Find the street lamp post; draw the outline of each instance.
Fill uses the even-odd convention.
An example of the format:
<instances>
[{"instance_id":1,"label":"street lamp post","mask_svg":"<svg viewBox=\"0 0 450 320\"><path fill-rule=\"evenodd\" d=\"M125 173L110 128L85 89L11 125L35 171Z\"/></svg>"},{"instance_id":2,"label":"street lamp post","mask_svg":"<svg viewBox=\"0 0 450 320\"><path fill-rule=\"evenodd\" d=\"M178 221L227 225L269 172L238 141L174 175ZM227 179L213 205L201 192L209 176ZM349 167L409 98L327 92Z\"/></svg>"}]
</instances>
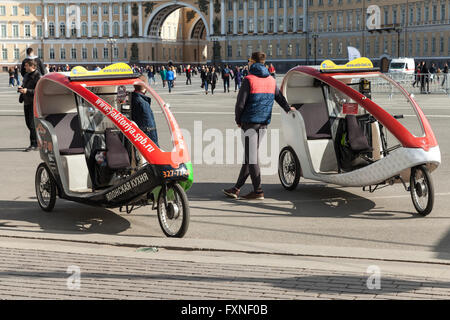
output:
<instances>
[{"instance_id":1,"label":"street lamp post","mask_svg":"<svg viewBox=\"0 0 450 320\"><path fill-rule=\"evenodd\" d=\"M107 41L107 42L110 46L111 50L110 49L111 61L111 65L113 62L113 53L114 55L113 48L117 47L116 46L117 40L112 38L109 38Z\"/></svg>"},{"instance_id":2,"label":"street lamp post","mask_svg":"<svg viewBox=\"0 0 450 320\"><path fill-rule=\"evenodd\" d=\"M314 65L318 64L317 63L317 38L320 36L317 34L313 34L312 37L314 40Z\"/></svg>"}]
</instances>

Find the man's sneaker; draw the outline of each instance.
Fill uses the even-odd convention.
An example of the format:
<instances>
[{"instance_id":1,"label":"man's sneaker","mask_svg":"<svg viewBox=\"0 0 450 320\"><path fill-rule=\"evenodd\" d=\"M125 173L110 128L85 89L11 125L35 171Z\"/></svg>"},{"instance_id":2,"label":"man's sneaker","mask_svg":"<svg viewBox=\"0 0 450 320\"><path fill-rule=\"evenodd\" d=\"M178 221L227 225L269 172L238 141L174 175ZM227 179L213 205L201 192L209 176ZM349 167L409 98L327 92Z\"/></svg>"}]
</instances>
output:
<instances>
[{"instance_id":1,"label":"man's sneaker","mask_svg":"<svg viewBox=\"0 0 450 320\"><path fill-rule=\"evenodd\" d=\"M238 189L234 187L233 188L227 189L222 190L224 194L231 198L237 199L239 195L239 189Z\"/></svg>"},{"instance_id":2,"label":"man's sneaker","mask_svg":"<svg viewBox=\"0 0 450 320\"><path fill-rule=\"evenodd\" d=\"M241 197L240 199L247 200L263 200L264 198L264 194L263 192L259 193L257 193L253 191L246 195Z\"/></svg>"}]
</instances>

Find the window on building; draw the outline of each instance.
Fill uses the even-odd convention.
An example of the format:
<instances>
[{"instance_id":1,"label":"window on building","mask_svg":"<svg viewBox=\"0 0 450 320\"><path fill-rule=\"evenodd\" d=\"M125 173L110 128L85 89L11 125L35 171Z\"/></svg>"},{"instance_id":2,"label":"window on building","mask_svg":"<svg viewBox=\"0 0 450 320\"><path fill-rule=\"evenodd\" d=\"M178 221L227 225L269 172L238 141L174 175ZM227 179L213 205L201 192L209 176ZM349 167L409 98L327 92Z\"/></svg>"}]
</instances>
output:
<instances>
[{"instance_id":1,"label":"window on building","mask_svg":"<svg viewBox=\"0 0 450 320\"><path fill-rule=\"evenodd\" d=\"M268 44L267 49L267 55L270 57L274 56L273 55L273 46L272 44Z\"/></svg>"},{"instance_id":2,"label":"window on building","mask_svg":"<svg viewBox=\"0 0 450 320\"><path fill-rule=\"evenodd\" d=\"M283 50L280 44L278 42L277 47L277 56L279 57L283 55Z\"/></svg>"},{"instance_id":3,"label":"window on building","mask_svg":"<svg viewBox=\"0 0 450 320\"><path fill-rule=\"evenodd\" d=\"M93 60L98 60L98 49L94 47L92 51L92 54Z\"/></svg>"},{"instance_id":4,"label":"window on building","mask_svg":"<svg viewBox=\"0 0 450 320\"><path fill-rule=\"evenodd\" d=\"M81 36L83 37L87 37L88 35L88 26L86 22L83 22L81 26Z\"/></svg>"},{"instance_id":5,"label":"window on building","mask_svg":"<svg viewBox=\"0 0 450 320\"><path fill-rule=\"evenodd\" d=\"M269 0L269 8L272 8L270 9L274 8L274 1L273 0Z\"/></svg>"},{"instance_id":6,"label":"window on building","mask_svg":"<svg viewBox=\"0 0 450 320\"><path fill-rule=\"evenodd\" d=\"M237 57L241 57L242 55L242 45L238 44L240 45L237 45L237 49L236 54Z\"/></svg>"},{"instance_id":7,"label":"window on building","mask_svg":"<svg viewBox=\"0 0 450 320\"><path fill-rule=\"evenodd\" d=\"M64 16L66 15L65 10L65 6L59 6L59 16Z\"/></svg>"},{"instance_id":8,"label":"window on building","mask_svg":"<svg viewBox=\"0 0 450 320\"><path fill-rule=\"evenodd\" d=\"M71 27L71 31L70 29L71 33L71 36L74 37L77 35L76 23L74 22L72 22Z\"/></svg>"},{"instance_id":9,"label":"window on building","mask_svg":"<svg viewBox=\"0 0 450 320\"><path fill-rule=\"evenodd\" d=\"M291 57L293 53L293 46L291 43L287 45L287 56Z\"/></svg>"},{"instance_id":10,"label":"window on building","mask_svg":"<svg viewBox=\"0 0 450 320\"><path fill-rule=\"evenodd\" d=\"M427 5L425 2L424 13L424 20L425 24L428 24L430 20L429 9L428 3Z\"/></svg>"},{"instance_id":11,"label":"window on building","mask_svg":"<svg viewBox=\"0 0 450 320\"><path fill-rule=\"evenodd\" d=\"M25 24L27 25L24 25L24 35L26 38L30 38L31 36L31 26L29 24Z\"/></svg>"},{"instance_id":12,"label":"window on building","mask_svg":"<svg viewBox=\"0 0 450 320\"><path fill-rule=\"evenodd\" d=\"M123 9L124 14L128 15L128 5L126 4L124 4Z\"/></svg>"},{"instance_id":13,"label":"window on building","mask_svg":"<svg viewBox=\"0 0 450 320\"><path fill-rule=\"evenodd\" d=\"M103 37L109 37L109 26L107 21L106 21L104 22L103 23L103 27L102 25L103 31Z\"/></svg>"},{"instance_id":14,"label":"window on building","mask_svg":"<svg viewBox=\"0 0 450 320\"><path fill-rule=\"evenodd\" d=\"M53 23L54 22L50 22L48 27L49 29L49 35L50 37L54 37L55 35L55 27Z\"/></svg>"},{"instance_id":15,"label":"window on building","mask_svg":"<svg viewBox=\"0 0 450 320\"><path fill-rule=\"evenodd\" d=\"M83 47L82 50L82 58L83 60L87 60L88 58L87 52L87 48Z\"/></svg>"},{"instance_id":16,"label":"window on building","mask_svg":"<svg viewBox=\"0 0 450 320\"><path fill-rule=\"evenodd\" d=\"M108 15L109 13L109 5L105 4L103 6L103 15Z\"/></svg>"},{"instance_id":17,"label":"window on building","mask_svg":"<svg viewBox=\"0 0 450 320\"><path fill-rule=\"evenodd\" d=\"M278 30L281 31L279 30L283 31L284 29L284 18L285 17L281 16L279 17L278 18Z\"/></svg>"},{"instance_id":18,"label":"window on building","mask_svg":"<svg viewBox=\"0 0 450 320\"><path fill-rule=\"evenodd\" d=\"M92 5L92 15L98 15L98 6L96 5Z\"/></svg>"},{"instance_id":19,"label":"window on building","mask_svg":"<svg viewBox=\"0 0 450 320\"><path fill-rule=\"evenodd\" d=\"M424 44L423 53L424 55L428 55L429 54L429 50L428 45L429 45L428 41L429 43L427 36L425 36L424 40Z\"/></svg>"},{"instance_id":20,"label":"window on building","mask_svg":"<svg viewBox=\"0 0 450 320\"><path fill-rule=\"evenodd\" d=\"M432 55L436 55L436 39L433 35L432 40L431 49L431 53Z\"/></svg>"},{"instance_id":21,"label":"window on building","mask_svg":"<svg viewBox=\"0 0 450 320\"><path fill-rule=\"evenodd\" d=\"M55 58L55 53L54 48L50 48L49 53L49 58L50 60L54 60Z\"/></svg>"},{"instance_id":22,"label":"window on building","mask_svg":"<svg viewBox=\"0 0 450 320\"><path fill-rule=\"evenodd\" d=\"M8 52L7 48L2 48L2 59L6 61L7 59L8 61Z\"/></svg>"},{"instance_id":23,"label":"window on building","mask_svg":"<svg viewBox=\"0 0 450 320\"><path fill-rule=\"evenodd\" d=\"M13 33L13 38L19 38L19 26L18 24L14 24L12 27Z\"/></svg>"},{"instance_id":24,"label":"window on building","mask_svg":"<svg viewBox=\"0 0 450 320\"><path fill-rule=\"evenodd\" d=\"M17 16L18 14L18 6L13 6L12 9L12 16Z\"/></svg>"},{"instance_id":25,"label":"window on building","mask_svg":"<svg viewBox=\"0 0 450 320\"><path fill-rule=\"evenodd\" d=\"M420 39L416 39L416 47L415 54L416 56L421 55L421 41Z\"/></svg>"},{"instance_id":26,"label":"window on building","mask_svg":"<svg viewBox=\"0 0 450 320\"><path fill-rule=\"evenodd\" d=\"M0 16L5 16L6 14L6 7L4 6L0 6Z\"/></svg>"},{"instance_id":27,"label":"window on building","mask_svg":"<svg viewBox=\"0 0 450 320\"><path fill-rule=\"evenodd\" d=\"M228 21L228 33L233 33L233 20L231 19L229 20Z\"/></svg>"},{"instance_id":28,"label":"window on building","mask_svg":"<svg viewBox=\"0 0 450 320\"><path fill-rule=\"evenodd\" d=\"M397 7L393 8L392 15L392 22L393 24L397 24L398 23L397 18L398 20L397 13L397 8L395 8Z\"/></svg>"},{"instance_id":29,"label":"window on building","mask_svg":"<svg viewBox=\"0 0 450 320\"><path fill-rule=\"evenodd\" d=\"M227 48L227 57L232 57L232 45L228 45Z\"/></svg>"},{"instance_id":30,"label":"window on building","mask_svg":"<svg viewBox=\"0 0 450 320\"><path fill-rule=\"evenodd\" d=\"M328 40L328 48L327 52L328 50L328 55L331 57L333 53L333 44L332 40Z\"/></svg>"},{"instance_id":31,"label":"window on building","mask_svg":"<svg viewBox=\"0 0 450 320\"><path fill-rule=\"evenodd\" d=\"M289 17L288 27L288 31L291 31L291 33L294 29L294 19L293 17Z\"/></svg>"},{"instance_id":32,"label":"window on building","mask_svg":"<svg viewBox=\"0 0 450 320\"><path fill-rule=\"evenodd\" d=\"M443 21L445 20L446 6L444 2L442 5L441 3L441 16L440 20Z\"/></svg>"},{"instance_id":33,"label":"window on building","mask_svg":"<svg viewBox=\"0 0 450 320\"><path fill-rule=\"evenodd\" d=\"M82 16L86 16L87 14L87 7L86 5L82 5L80 9L81 10L81 14Z\"/></svg>"},{"instance_id":34,"label":"window on building","mask_svg":"<svg viewBox=\"0 0 450 320\"><path fill-rule=\"evenodd\" d=\"M104 59L108 59L109 57L109 50L106 46L104 49L103 47L103 57Z\"/></svg>"},{"instance_id":35,"label":"window on building","mask_svg":"<svg viewBox=\"0 0 450 320\"><path fill-rule=\"evenodd\" d=\"M118 37L120 32L119 24L118 22L114 22L113 27L113 35L116 37Z\"/></svg>"},{"instance_id":36,"label":"window on building","mask_svg":"<svg viewBox=\"0 0 450 320\"><path fill-rule=\"evenodd\" d=\"M43 37L43 29L42 25L37 25L36 28L36 37L40 39L41 38Z\"/></svg>"},{"instance_id":37,"label":"window on building","mask_svg":"<svg viewBox=\"0 0 450 320\"><path fill-rule=\"evenodd\" d=\"M228 2L228 11L233 11L233 0L228 0L227 4Z\"/></svg>"},{"instance_id":38,"label":"window on building","mask_svg":"<svg viewBox=\"0 0 450 320\"><path fill-rule=\"evenodd\" d=\"M238 31L239 33L243 33L243 31L244 23L243 18L239 18L238 27Z\"/></svg>"},{"instance_id":39,"label":"window on building","mask_svg":"<svg viewBox=\"0 0 450 320\"><path fill-rule=\"evenodd\" d=\"M7 38L7 25L5 24L1 24L0 27L0 37L3 38Z\"/></svg>"},{"instance_id":40,"label":"window on building","mask_svg":"<svg viewBox=\"0 0 450 320\"><path fill-rule=\"evenodd\" d=\"M114 5L113 8L113 14L115 15L119 15L119 5Z\"/></svg>"},{"instance_id":41,"label":"window on building","mask_svg":"<svg viewBox=\"0 0 450 320\"><path fill-rule=\"evenodd\" d=\"M247 57L250 57L251 56L253 52L253 48L252 44L248 44L247 47Z\"/></svg>"},{"instance_id":42,"label":"window on building","mask_svg":"<svg viewBox=\"0 0 450 320\"><path fill-rule=\"evenodd\" d=\"M64 22L61 22L60 25L60 37L65 37L66 33L66 27Z\"/></svg>"},{"instance_id":43,"label":"window on building","mask_svg":"<svg viewBox=\"0 0 450 320\"><path fill-rule=\"evenodd\" d=\"M42 6L36 6L36 15L38 16L42 16Z\"/></svg>"},{"instance_id":44,"label":"window on building","mask_svg":"<svg viewBox=\"0 0 450 320\"><path fill-rule=\"evenodd\" d=\"M66 58L66 53L65 48L60 48L60 58L61 60L65 60Z\"/></svg>"},{"instance_id":45,"label":"window on building","mask_svg":"<svg viewBox=\"0 0 450 320\"><path fill-rule=\"evenodd\" d=\"M14 58L15 60L19 60L20 58L20 52L19 48L14 48Z\"/></svg>"},{"instance_id":46,"label":"window on building","mask_svg":"<svg viewBox=\"0 0 450 320\"><path fill-rule=\"evenodd\" d=\"M126 22L128 21L124 22L124 31L127 35L128 33L128 22Z\"/></svg>"},{"instance_id":47,"label":"window on building","mask_svg":"<svg viewBox=\"0 0 450 320\"><path fill-rule=\"evenodd\" d=\"M253 17L250 17L248 21L248 31L250 32L254 32L254 21Z\"/></svg>"},{"instance_id":48,"label":"window on building","mask_svg":"<svg viewBox=\"0 0 450 320\"><path fill-rule=\"evenodd\" d=\"M30 14L30 7L28 6L24 6L24 14L25 16L29 16Z\"/></svg>"},{"instance_id":49,"label":"window on building","mask_svg":"<svg viewBox=\"0 0 450 320\"><path fill-rule=\"evenodd\" d=\"M119 49L116 47L114 47L113 50L114 54L113 52L114 56L113 56L116 60L119 56Z\"/></svg>"},{"instance_id":50,"label":"window on building","mask_svg":"<svg viewBox=\"0 0 450 320\"><path fill-rule=\"evenodd\" d=\"M48 8L48 14L49 16L53 16L54 14L54 10L55 10L53 5L49 5Z\"/></svg>"},{"instance_id":51,"label":"window on building","mask_svg":"<svg viewBox=\"0 0 450 320\"><path fill-rule=\"evenodd\" d=\"M440 37L439 52L441 54L443 54L444 50L444 38L442 36Z\"/></svg>"},{"instance_id":52,"label":"window on building","mask_svg":"<svg viewBox=\"0 0 450 320\"><path fill-rule=\"evenodd\" d=\"M274 17L270 17L269 20L268 28L268 32L273 32L274 30Z\"/></svg>"},{"instance_id":53,"label":"window on building","mask_svg":"<svg viewBox=\"0 0 450 320\"><path fill-rule=\"evenodd\" d=\"M300 49L300 44L298 43L296 43L296 56L299 57L300 57L301 54L300 53L301 47Z\"/></svg>"}]
</instances>

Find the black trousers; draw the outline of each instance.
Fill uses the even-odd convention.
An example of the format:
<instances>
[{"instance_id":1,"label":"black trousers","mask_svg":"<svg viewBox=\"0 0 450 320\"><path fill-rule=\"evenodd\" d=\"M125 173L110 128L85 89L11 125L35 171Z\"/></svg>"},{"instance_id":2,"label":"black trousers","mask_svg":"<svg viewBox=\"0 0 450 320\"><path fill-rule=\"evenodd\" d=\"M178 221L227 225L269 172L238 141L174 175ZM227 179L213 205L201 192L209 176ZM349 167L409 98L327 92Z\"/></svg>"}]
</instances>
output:
<instances>
[{"instance_id":1,"label":"black trousers","mask_svg":"<svg viewBox=\"0 0 450 320\"><path fill-rule=\"evenodd\" d=\"M227 92L228 91L229 93L230 81L229 77L225 77L223 80L224 86L224 92Z\"/></svg>"},{"instance_id":2,"label":"black trousers","mask_svg":"<svg viewBox=\"0 0 450 320\"><path fill-rule=\"evenodd\" d=\"M34 122L33 105L24 105L24 112L26 125L30 132L30 146L37 146L37 139L35 127Z\"/></svg>"},{"instance_id":3,"label":"black trousers","mask_svg":"<svg viewBox=\"0 0 450 320\"><path fill-rule=\"evenodd\" d=\"M245 183L249 175L251 177L253 188L256 193L262 192L261 177L258 155L260 141L265 133L268 126L261 124L242 124L244 149L244 162L241 168L240 172L235 188L240 189Z\"/></svg>"}]
</instances>

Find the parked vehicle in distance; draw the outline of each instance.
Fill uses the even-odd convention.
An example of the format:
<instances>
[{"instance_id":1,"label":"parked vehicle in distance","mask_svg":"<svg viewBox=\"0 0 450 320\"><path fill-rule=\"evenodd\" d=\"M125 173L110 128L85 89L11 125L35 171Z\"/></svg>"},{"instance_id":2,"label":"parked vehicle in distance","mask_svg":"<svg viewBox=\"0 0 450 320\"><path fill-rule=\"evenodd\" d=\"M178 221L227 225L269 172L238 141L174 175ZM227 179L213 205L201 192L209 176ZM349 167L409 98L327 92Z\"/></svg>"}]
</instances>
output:
<instances>
[{"instance_id":1,"label":"parked vehicle in distance","mask_svg":"<svg viewBox=\"0 0 450 320\"><path fill-rule=\"evenodd\" d=\"M414 58L405 58L404 57L400 58L392 59L390 63L389 69L389 73L399 73L410 74L414 74L415 70L415 62Z\"/></svg>"}]
</instances>

